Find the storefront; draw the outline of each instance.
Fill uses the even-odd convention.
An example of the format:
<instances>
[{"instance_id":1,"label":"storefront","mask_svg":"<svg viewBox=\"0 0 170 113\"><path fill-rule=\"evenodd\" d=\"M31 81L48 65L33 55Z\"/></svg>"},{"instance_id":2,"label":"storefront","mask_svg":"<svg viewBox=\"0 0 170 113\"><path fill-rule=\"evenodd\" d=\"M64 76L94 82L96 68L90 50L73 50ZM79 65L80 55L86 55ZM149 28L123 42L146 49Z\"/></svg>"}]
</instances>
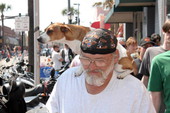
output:
<instances>
[{"instance_id":1,"label":"storefront","mask_svg":"<svg viewBox=\"0 0 170 113\"><path fill-rule=\"evenodd\" d=\"M143 37L151 35L155 30L155 0L119 0L115 0L115 4L114 7L110 11L107 16L105 20L105 23L125 23L125 27L124 25L125 31L125 35L124 35L126 39L130 36L132 36L136 37L139 42ZM149 28L148 26L149 24Z\"/></svg>"},{"instance_id":2,"label":"storefront","mask_svg":"<svg viewBox=\"0 0 170 113\"><path fill-rule=\"evenodd\" d=\"M149 36L153 33L157 33L163 36L162 31L162 26L168 17L170 20L170 0L115 0L115 6L118 7L133 7L131 6L143 7L142 16L142 23L139 23L139 22L136 24L138 29L141 29L141 34L144 36L142 37ZM134 21L133 21L133 24L137 23ZM137 20L138 21L139 17ZM141 24L143 25L138 25ZM132 25L134 26L136 25Z\"/></svg>"},{"instance_id":3,"label":"storefront","mask_svg":"<svg viewBox=\"0 0 170 113\"><path fill-rule=\"evenodd\" d=\"M19 41L15 38L11 37L7 37L3 38L5 39L5 44L8 45L13 45L14 46L19 45Z\"/></svg>"}]
</instances>

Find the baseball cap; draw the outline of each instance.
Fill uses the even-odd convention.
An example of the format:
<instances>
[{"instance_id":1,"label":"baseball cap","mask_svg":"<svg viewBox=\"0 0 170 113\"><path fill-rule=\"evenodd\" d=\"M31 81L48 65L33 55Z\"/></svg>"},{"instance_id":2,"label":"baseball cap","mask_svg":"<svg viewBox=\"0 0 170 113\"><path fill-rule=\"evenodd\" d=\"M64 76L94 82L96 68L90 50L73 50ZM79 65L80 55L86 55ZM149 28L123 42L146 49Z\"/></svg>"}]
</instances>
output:
<instances>
[{"instance_id":1,"label":"baseball cap","mask_svg":"<svg viewBox=\"0 0 170 113\"><path fill-rule=\"evenodd\" d=\"M117 40L115 36L114 36L112 32L106 29L98 28L100 29L95 29L87 33L82 42L80 46L82 51L86 53L95 54L107 54L115 52L117 45Z\"/></svg>"},{"instance_id":2,"label":"baseball cap","mask_svg":"<svg viewBox=\"0 0 170 113\"><path fill-rule=\"evenodd\" d=\"M155 43L152 41L151 40L149 37L146 37L142 39L140 43L140 46L144 46L146 44L150 43L154 45Z\"/></svg>"}]
</instances>

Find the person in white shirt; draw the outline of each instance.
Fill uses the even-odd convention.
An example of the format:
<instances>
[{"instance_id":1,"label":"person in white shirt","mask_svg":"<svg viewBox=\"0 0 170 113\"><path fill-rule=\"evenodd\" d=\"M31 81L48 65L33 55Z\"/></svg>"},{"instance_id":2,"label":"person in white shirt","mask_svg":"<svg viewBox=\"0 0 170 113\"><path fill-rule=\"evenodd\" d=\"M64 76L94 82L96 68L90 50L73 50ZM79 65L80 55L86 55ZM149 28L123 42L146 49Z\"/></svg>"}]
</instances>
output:
<instances>
[{"instance_id":1,"label":"person in white shirt","mask_svg":"<svg viewBox=\"0 0 170 113\"><path fill-rule=\"evenodd\" d=\"M50 113L156 113L151 100L148 92L143 84L137 79L128 73L123 79L118 78L118 75L122 74L122 72L117 71L118 61L121 56L121 51L117 45L121 46L117 41L116 37L112 35L111 31L104 29L95 29L86 34L81 44L81 52L80 57L81 66L77 66L72 68L67 69L59 78L53 89L53 90L46 104L46 108L48 109ZM78 75L76 74L81 67L84 71Z\"/></svg>"},{"instance_id":2,"label":"person in white shirt","mask_svg":"<svg viewBox=\"0 0 170 113\"><path fill-rule=\"evenodd\" d=\"M63 60L59 52L59 46L58 45L54 45L53 48L52 57L53 67L56 71L60 70L62 66L62 62Z\"/></svg>"},{"instance_id":3,"label":"person in white shirt","mask_svg":"<svg viewBox=\"0 0 170 113\"><path fill-rule=\"evenodd\" d=\"M74 54L70 48L67 44L64 44L64 48L61 50L60 55L62 56L63 60L62 64L65 65L66 64L70 64L73 58L74 58Z\"/></svg>"}]
</instances>

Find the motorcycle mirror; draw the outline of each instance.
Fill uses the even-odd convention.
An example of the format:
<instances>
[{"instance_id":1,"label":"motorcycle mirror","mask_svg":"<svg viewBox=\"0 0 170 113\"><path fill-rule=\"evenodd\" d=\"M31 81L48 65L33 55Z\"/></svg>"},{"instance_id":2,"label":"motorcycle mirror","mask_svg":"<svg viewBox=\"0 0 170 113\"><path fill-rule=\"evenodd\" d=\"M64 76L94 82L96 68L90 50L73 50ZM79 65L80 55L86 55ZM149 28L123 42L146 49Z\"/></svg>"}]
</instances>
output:
<instances>
[{"instance_id":1,"label":"motorcycle mirror","mask_svg":"<svg viewBox=\"0 0 170 113\"><path fill-rule=\"evenodd\" d=\"M6 58L5 61L8 62L11 60L8 58Z\"/></svg>"}]
</instances>

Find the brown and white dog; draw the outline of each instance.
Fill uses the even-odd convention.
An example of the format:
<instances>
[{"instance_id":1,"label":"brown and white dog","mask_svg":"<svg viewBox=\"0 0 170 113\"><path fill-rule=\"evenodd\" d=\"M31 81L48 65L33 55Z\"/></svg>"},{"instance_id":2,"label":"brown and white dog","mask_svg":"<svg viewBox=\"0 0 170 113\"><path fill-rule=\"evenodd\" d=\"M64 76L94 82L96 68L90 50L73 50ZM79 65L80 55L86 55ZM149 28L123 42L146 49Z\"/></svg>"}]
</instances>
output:
<instances>
[{"instance_id":1,"label":"brown and white dog","mask_svg":"<svg viewBox=\"0 0 170 113\"><path fill-rule=\"evenodd\" d=\"M72 50L73 51L77 54L81 53L80 52L80 46L81 42L88 31L89 32L91 29L89 27L79 26L80 25L66 24L59 23L55 23L50 25L44 30L46 31L42 34L40 36L37 40L41 43L46 43L51 41L55 41L61 43L63 43L69 45L69 46Z\"/></svg>"},{"instance_id":2,"label":"brown and white dog","mask_svg":"<svg viewBox=\"0 0 170 113\"><path fill-rule=\"evenodd\" d=\"M56 23L49 25L45 30L45 32L39 36L37 40L41 43L47 43L51 41L53 41L66 44L70 46L69 47L77 54L80 54L80 46L81 42L86 34L88 32L92 29L91 28L78 25L69 24ZM126 52L125 49L120 47L120 44L118 44L119 52L121 52L123 50L122 54L124 54L119 60L118 64L117 69L119 72L126 72L118 76L118 78L123 78L128 74L132 72L136 73L137 71L136 65L133 63L133 59L129 55L124 52Z\"/></svg>"}]
</instances>

